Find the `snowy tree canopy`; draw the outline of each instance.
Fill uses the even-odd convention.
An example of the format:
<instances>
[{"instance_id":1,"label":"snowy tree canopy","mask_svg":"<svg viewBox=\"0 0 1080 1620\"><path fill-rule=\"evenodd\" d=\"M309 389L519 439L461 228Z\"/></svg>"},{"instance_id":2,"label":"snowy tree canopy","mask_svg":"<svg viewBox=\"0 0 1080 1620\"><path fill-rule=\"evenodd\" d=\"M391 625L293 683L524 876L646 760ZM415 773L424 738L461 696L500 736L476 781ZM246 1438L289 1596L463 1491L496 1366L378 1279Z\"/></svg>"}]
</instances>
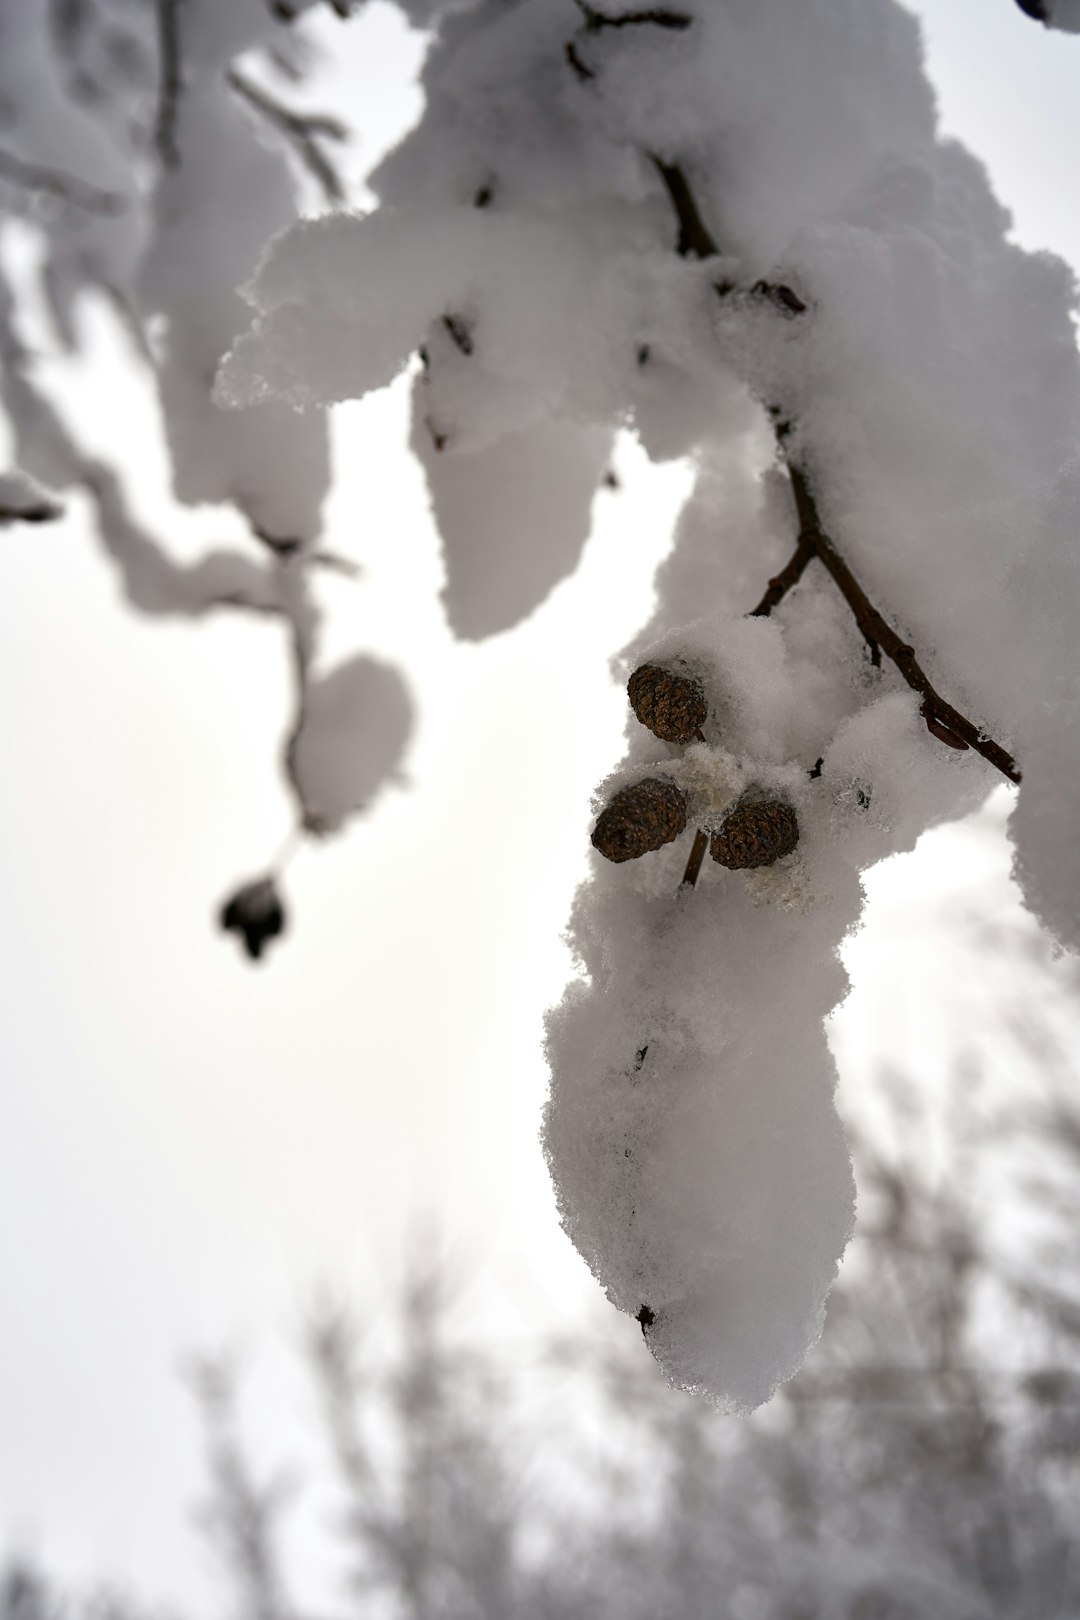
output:
<instances>
[{"instance_id":1,"label":"snowy tree canopy","mask_svg":"<svg viewBox=\"0 0 1080 1620\"><path fill-rule=\"evenodd\" d=\"M278 99L267 65L303 78L303 4L241 0L43 0L0 15L0 191L40 232L44 286L58 333L74 342L73 308L86 287L104 288L135 332L158 382L178 498L233 503L262 548L179 566L132 520L116 470L84 455L34 369L13 291L0 282L0 381L18 465L0 486L4 520L56 514L51 491L86 495L133 604L148 612L200 614L219 606L280 616L292 634L298 710L285 755L304 831L333 831L393 776L410 728L410 704L399 673L365 654L325 670L311 585L330 470L324 410L413 370L414 438L446 549L446 613L459 635L478 638L517 624L576 564L615 433L632 432L655 460L692 456L697 478L647 624L623 656L629 686L627 757L597 796L594 864L570 925L581 970L550 1017L551 1094L543 1136L565 1226L614 1303L636 1317L668 1378L739 1410L756 1406L802 1362L853 1222L853 1188L822 1020L846 992L836 948L861 914L860 871L978 804L1002 778L1020 786L1010 830L1027 903L1064 947L1080 946L1080 856L1073 833L1080 750L1075 635L1080 406L1073 277L1061 261L1019 250L978 159L939 133L915 20L894 0L703 0L628 11L583 0L408 0L400 9L430 33L423 119L371 178L378 208L349 212L332 157L340 126ZM285 923L270 876L246 884L221 913L255 956ZM1022 9L1050 26L1080 31L1073 0L1030 0ZM301 174L328 210L299 218Z\"/></svg>"}]
</instances>

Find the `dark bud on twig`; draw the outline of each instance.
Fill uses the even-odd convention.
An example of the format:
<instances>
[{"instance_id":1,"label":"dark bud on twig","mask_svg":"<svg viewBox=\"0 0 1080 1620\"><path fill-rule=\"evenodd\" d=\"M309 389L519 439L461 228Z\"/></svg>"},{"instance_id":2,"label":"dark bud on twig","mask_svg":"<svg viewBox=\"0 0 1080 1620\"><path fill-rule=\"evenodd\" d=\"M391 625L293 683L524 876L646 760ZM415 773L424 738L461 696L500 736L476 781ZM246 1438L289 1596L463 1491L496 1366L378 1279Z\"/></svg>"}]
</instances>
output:
<instances>
[{"instance_id":1,"label":"dark bud on twig","mask_svg":"<svg viewBox=\"0 0 1080 1620\"><path fill-rule=\"evenodd\" d=\"M44 500L17 505L0 500L0 527L18 522L29 524L41 524L55 520L63 514L63 509L58 503Z\"/></svg>"},{"instance_id":2,"label":"dark bud on twig","mask_svg":"<svg viewBox=\"0 0 1080 1620\"><path fill-rule=\"evenodd\" d=\"M807 304L788 285L770 283L765 280L760 280L750 289L754 298L772 303L785 317L793 317L807 312Z\"/></svg>"},{"instance_id":3,"label":"dark bud on twig","mask_svg":"<svg viewBox=\"0 0 1080 1620\"><path fill-rule=\"evenodd\" d=\"M711 838L710 851L713 859L728 869L739 870L769 866L793 851L798 843L799 831L796 813L791 805L775 800L750 800L738 804Z\"/></svg>"},{"instance_id":4,"label":"dark bud on twig","mask_svg":"<svg viewBox=\"0 0 1080 1620\"><path fill-rule=\"evenodd\" d=\"M256 537L276 556L281 559L287 559L295 556L303 549L304 541L296 536L276 536L253 525L253 531Z\"/></svg>"},{"instance_id":5,"label":"dark bud on twig","mask_svg":"<svg viewBox=\"0 0 1080 1620\"><path fill-rule=\"evenodd\" d=\"M662 847L679 836L687 825L686 802L682 793L671 779L655 777L642 780L618 792L599 817L592 835L593 846L606 858L614 862L630 860Z\"/></svg>"},{"instance_id":6,"label":"dark bud on twig","mask_svg":"<svg viewBox=\"0 0 1080 1620\"><path fill-rule=\"evenodd\" d=\"M474 343L471 326L467 320L460 315L448 314L442 317L442 324L456 347L463 356L470 357L474 351Z\"/></svg>"},{"instance_id":7,"label":"dark bud on twig","mask_svg":"<svg viewBox=\"0 0 1080 1620\"><path fill-rule=\"evenodd\" d=\"M1050 14L1047 0L1017 0L1017 4L1024 13L1033 19L1044 24L1048 23Z\"/></svg>"},{"instance_id":8,"label":"dark bud on twig","mask_svg":"<svg viewBox=\"0 0 1080 1620\"><path fill-rule=\"evenodd\" d=\"M920 713L924 719L928 730L935 738L957 751L967 751L970 745L961 737L942 722L935 714L931 708L928 701L924 701L920 708Z\"/></svg>"},{"instance_id":9,"label":"dark bud on twig","mask_svg":"<svg viewBox=\"0 0 1080 1620\"><path fill-rule=\"evenodd\" d=\"M647 1330L654 1325L656 1319L654 1311L646 1304L642 1304L637 1314L636 1319L641 1326L643 1333L647 1333Z\"/></svg>"},{"instance_id":10,"label":"dark bud on twig","mask_svg":"<svg viewBox=\"0 0 1080 1620\"><path fill-rule=\"evenodd\" d=\"M236 933L241 936L248 956L253 960L259 960L267 941L283 933L286 925L286 914L272 878L264 878L242 886L224 905L219 914L219 925L223 931Z\"/></svg>"},{"instance_id":11,"label":"dark bud on twig","mask_svg":"<svg viewBox=\"0 0 1080 1620\"><path fill-rule=\"evenodd\" d=\"M684 744L698 739L707 715L707 703L702 685L694 678L654 664L646 664L635 670L629 679L627 689L630 702L636 717L655 735L665 741Z\"/></svg>"}]
</instances>

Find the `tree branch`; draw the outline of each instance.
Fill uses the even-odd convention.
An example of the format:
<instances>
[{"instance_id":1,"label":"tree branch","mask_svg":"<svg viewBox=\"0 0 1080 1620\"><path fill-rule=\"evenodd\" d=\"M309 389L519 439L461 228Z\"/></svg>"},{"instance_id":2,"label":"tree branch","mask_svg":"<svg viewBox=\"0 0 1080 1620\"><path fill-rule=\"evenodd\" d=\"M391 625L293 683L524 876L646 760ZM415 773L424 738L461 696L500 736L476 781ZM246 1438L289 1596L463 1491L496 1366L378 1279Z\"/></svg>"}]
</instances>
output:
<instances>
[{"instance_id":1,"label":"tree branch","mask_svg":"<svg viewBox=\"0 0 1080 1620\"><path fill-rule=\"evenodd\" d=\"M574 0L585 21L579 33L587 35L597 33L605 29L618 29L637 26L654 26L672 31L683 31L692 25L693 19L690 15L662 7L641 9L617 14L609 14L598 11L586 0ZM564 48L566 60L575 74L581 81L586 82L596 77L595 71L584 61L578 49L578 42L575 38L568 41Z\"/></svg>"},{"instance_id":2,"label":"tree branch","mask_svg":"<svg viewBox=\"0 0 1080 1620\"><path fill-rule=\"evenodd\" d=\"M167 169L177 169L180 163L180 154L176 139L176 123L182 84L178 13L181 0L157 0L157 13L159 60L159 87L157 115L155 129L155 144L163 166Z\"/></svg>"},{"instance_id":3,"label":"tree branch","mask_svg":"<svg viewBox=\"0 0 1080 1620\"><path fill-rule=\"evenodd\" d=\"M328 828L309 803L298 766L297 749L306 718L312 665L315 657L319 615L311 602L305 558L299 557L293 560L283 559L279 566L278 575L283 615L289 628L293 689L293 719L284 743L283 758L286 777L299 812L300 824L304 831L315 836L323 836Z\"/></svg>"},{"instance_id":4,"label":"tree branch","mask_svg":"<svg viewBox=\"0 0 1080 1620\"><path fill-rule=\"evenodd\" d=\"M681 257L693 256L702 259L719 256L721 249L703 221L694 193L681 165L667 163L656 154L647 153L649 160L655 167L665 187L679 226L679 235L676 250ZM793 316L805 313L808 306L791 287L761 279L750 289L750 297L768 299L783 314ZM714 284L718 297L725 298L738 290L736 283L727 280Z\"/></svg>"},{"instance_id":5,"label":"tree branch","mask_svg":"<svg viewBox=\"0 0 1080 1620\"><path fill-rule=\"evenodd\" d=\"M270 11L282 22L290 23L296 20L301 8L290 0L270 0ZM325 0L339 19L349 20L361 0Z\"/></svg>"},{"instance_id":6,"label":"tree branch","mask_svg":"<svg viewBox=\"0 0 1080 1620\"><path fill-rule=\"evenodd\" d=\"M1012 756L951 705L936 690L916 658L913 647L904 641L873 605L821 524L817 505L804 470L791 463L788 468L801 527L800 544L807 543L829 573L850 608L860 630L870 644L878 646L893 663L907 684L924 698L921 711L932 733L950 746L973 749L1015 784L1021 782L1021 772Z\"/></svg>"},{"instance_id":7,"label":"tree branch","mask_svg":"<svg viewBox=\"0 0 1080 1620\"><path fill-rule=\"evenodd\" d=\"M50 166L29 162L6 150L0 148L0 177L26 190L47 194L84 211L103 216L114 216L123 212L127 205L124 195L104 190Z\"/></svg>"},{"instance_id":8,"label":"tree branch","mask_svg":"<svg viewBox=\"0 0 1080 1620\"><path fill-rule=\"evenodd\" d=\"M345 187L338 172L318 145L318 137L339 141L347 140L348 132L344 124L335 118L324 115L296 113L281 103L233 66L227 73L227 82L249 105L290 142L304 166L321 187L328 201L337 204L345 199Z\"/></svg>"},{"instance_id":9,"label":"tree branch","mask_svg":"<svg viewBox=\"0 0 1080 1620\"><path fill-rule=\"evenodd\" d=\"M688 887L694 887L698 878L708 844L708 835L702 828L695 829L695 835L682 880L682 885Z\"/></svg>"},{"instance_id":10,"label":"tree branch","mask_svg":"<svg viewBox=\"0 0 1080 1620\"><path fill-rule=\"evenodd\" d=\"M813 546L805 535L800 535L795 551L783 569L768 581L768 587L758 604L747 616L769 616L773 610L799 581L808 563L816 554Z\"/></svg>"},{"instance_id":11,"label":"tree branch","mask_svg":"<svg viewBox=\"0 0 1080 1620\"><path fill-rule=\"evenodd\" d=\"M656 169L666 189L679 225L677 251L680 257L696 257L702 259L719 256L720 249L703 220L687 178L680 166L667 163L656 154L649 154L650 160Z\"/></svg>"},{"instance_id":12,"label":"tree branch","mask_svg":"<svg viewBox=\"0 0 1080 1620\"><path fill-rule=\"evenodd\" d=\"M799 524L799 536L795 552L780 574L774 577L751 616L767 616L799 580L812 556L821 561L842 594L872 651L879 649L887 655L907 684L923 697L922 714L932 735L955 749L973 749L1015 784L1021 782L1021 772L1013 756L938 694L913 651L871 602L824 528L806 472L786 456L786 443L790 428L779 412L770 411L779 447L787 462ZM679 225L678 252L684 257L705 245L707 253L717 253L716 243L704 223L685 171L650 157L665 186ZM758 283L777 304L786 304L789 297L798 302L799 310L789 304L792 315L807 307L787 288ZM716 288L721 297L728 289Z\"/></svg>"},{"instance_id":13,"label":"tree branch","mask_svg":"<svg viewBox=\"0 0 1080 1620\"><path fill-rule=\"evenodd\" d=\"M598 32L605 28L618 29L631 26L654 26L674 31L683 31L691 26L693 18L688 14L661 7L646 8L617 14L609 14L598 11L586 0L574 0L584 19L584 27L587 32Z\"/></svg>"}]
</instances>

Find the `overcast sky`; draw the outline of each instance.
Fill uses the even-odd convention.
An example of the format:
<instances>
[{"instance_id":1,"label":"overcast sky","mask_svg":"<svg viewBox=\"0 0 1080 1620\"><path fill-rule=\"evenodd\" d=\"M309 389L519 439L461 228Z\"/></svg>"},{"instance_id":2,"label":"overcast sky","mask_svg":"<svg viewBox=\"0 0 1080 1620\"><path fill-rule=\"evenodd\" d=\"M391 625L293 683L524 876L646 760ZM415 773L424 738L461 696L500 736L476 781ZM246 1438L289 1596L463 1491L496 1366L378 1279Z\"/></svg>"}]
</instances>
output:
<instances>
[{"instance_id":1,"label":"overcast sky","mask_svg":"<svg viewBox=\"0 0 1080 1620\"><path fill-rule=\"evenodd\" d=\"M308 1409L286 1350L315 1288L329 1282L374 1315L392 1289L411 1222L430 1215L484 1321L567 1327L595 1292L558 1226L535 1135L546 1080L538 1042L542 1009L558 996L569 964L558 938L584 857L584 805L620 750L625 698L607 684L606 661L647 615L651 573L689 483L685 468L649 469L629 447L621 453L622 492L603 496L583 568L518 633L472 648L452 644L437 609L438 559L421 480L405 454L405 395L400 388L335 415L342 478L329 515L328 542L364 565L363 579L326 585L332 651L363 647L406 662L419 714L403 788L388 791L372 815L320 849L302 851L288 877L293 931L258 972L211 925L220 898L266 864L290 825L277 759L289 698L283 640L274 626L223 617L193 627L131 617L81 518L0 539L0 723L8 788L0 805L0 947L5 995L0 1037L0 1534L71 1576L121 1575L194 1610L208 1594L207 1564L185 1515L198 1489L198 1436L176 1371L185 1350L231 1345L249 1366L253 1425L271 1455L286 1452ZM922 0L944 122L987 160L1024 245L1057 250L1079 266L1080 39L1045 34L1006 0ZM977 839L943 831L923 855L878 877L871 925L852 956L859 984L838 1039L850 1065L875 1037L912 1056L979 972L955 916L972 897L1003 916L1011 905L1000 800ZM96 360L73 371L67 389L87 437L132 467L141 509L184 551L240 533L236 520L163 507L164 468L147 397L98 317L88 330ZM366 135L357 165L414 117L417 44L375 3L360 48L339 71Z\"/></svg>"}]
</instances>

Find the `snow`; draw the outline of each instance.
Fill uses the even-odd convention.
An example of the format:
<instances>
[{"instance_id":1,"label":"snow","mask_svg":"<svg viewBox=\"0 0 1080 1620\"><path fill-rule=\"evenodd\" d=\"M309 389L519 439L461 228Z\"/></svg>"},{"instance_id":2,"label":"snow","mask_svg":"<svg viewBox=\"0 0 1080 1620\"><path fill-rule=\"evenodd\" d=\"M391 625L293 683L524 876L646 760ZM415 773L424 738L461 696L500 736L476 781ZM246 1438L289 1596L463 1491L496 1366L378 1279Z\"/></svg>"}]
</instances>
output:
<instances>
[{"instance_id":1,"label":"snow","mask_svg":"<svg viewBox=\"0 0 1080 1620\"><path fill-rule=\"evenodd\" d=\"M214 412L207 397L216 366L240 318L242 306L237 290L269 236L296 217L294 190L283 150L270 144L229 87L223 69L233 53L275 33L271 17L257 5L223 8L209 0L183 6L184 89L177 102L175 138L183 162L161 173L154 201L153 236L141 266L138 289L142 315L158 325L157 374L173 463L175 492L186 503L233 500L258 531L279 539L313 541L319 534L321 503L330 480L325 426L317 412L302 418L273 403L242 417Z\"/></svg>"},{"instance_id":2,"label":"snow","mask_svg":"<svg viewBox=\"0 0 1080 1620\"><path fill-rule=\"evenodd\" d=\"M63 507L37 481L18 469L13 469L7 472L0 472L0 526L16 522L41 522L55 519L62 515Z\"/></svg>"},{"instance_id":3,"label":"snow","mask_svg":"<svg viewBox=\"0 0 1080 1620\"><path fill-rule=\"evenodd\" d=\"M616 867L594 855L568 934L580 969L550 1021L551 1096L544 1138L564 1224L615 1304L641 1319L647 1342L671 1380L740 1411L763 1401L812 1344L853 1218L853 1191L821 1023L847 989L837 950L860 920L862 871L982 801L999 778L975 748L958 749L891 663L875 654L819 555L770 617L747 617L795 548L800 521L818 524L942 699L1018 761L1024 777L1010 829L1026 901L1064 947L1080 948L1080 867L1072 809L1080 760L1075 539L1080 496L1076 286L1064 263L1019 249L979 160L939 134L916 21L894 0L701 0L678 27L540 0L408 5L414 23L437 24L425 72L426 114L372 179L379 208L300 220L286 154L226 88L225 63L279 35L256 0L183 6L187 70L174 129L184 162L159 172L149 208L128 195L131 225L119 236L158 381L181 498L233 502L261 537L310 555L329 477L323 409L414 372L414 438L444 542L446 617L461 637L489 636L522 621L577 562L615 435L630 430L657 459L692 456L698 476L646 625L620 668L672 659L701 678L710 709L700 742L665 745L630 719L627 754L596 802L646 775L668 775L686 796L691 825L676 843ZM334 827L395 770L410 724L405 690L387 668L361 656L328 675L311 676L291 759L309 827ZM694 889L680 883L695 825L711 831L746 792L788 804L799 817L799 846L770 868L730 873L708 860ZM683 184L718 249L679 252L678 186ZM41 33L25 23L12 38L41 75ZM1055 0L1049 21L1080 32L1074 0ZM65 226L55 262L74 264Z\"/></svg>"},{"instance_id":4,"label":"snow","mask_svg":"<svg viewBox=\"0 0 1080 1620\"><path fill-rule=\"evenodd\" d=\"M417 388L413 447L427 474L433 514L442 538L447 579L442 595L447 618L457 637L477 640L515 625L543 600L558 581L574 572L591 529L593 499L609 464L613 435L603 428L584 428L558 420L542 423L526 432L507 434L483 450L446 455L435 450L423 417L423 388Z\"/></svg>"},{"instance_id":5,"label":"snow","mask_svg":"<svg viewBox=\"0 0 1080 1620\"><path fill-rule=\"evenodd\" d=\"M367 655L360 655L309 682L306 689L303 716L291 754L308 818L319 831L336 831L346 817L365 808L388 777L401 779L398 767L412 728L412 705L397 669Z\"/></svg>"}]
</instances>

